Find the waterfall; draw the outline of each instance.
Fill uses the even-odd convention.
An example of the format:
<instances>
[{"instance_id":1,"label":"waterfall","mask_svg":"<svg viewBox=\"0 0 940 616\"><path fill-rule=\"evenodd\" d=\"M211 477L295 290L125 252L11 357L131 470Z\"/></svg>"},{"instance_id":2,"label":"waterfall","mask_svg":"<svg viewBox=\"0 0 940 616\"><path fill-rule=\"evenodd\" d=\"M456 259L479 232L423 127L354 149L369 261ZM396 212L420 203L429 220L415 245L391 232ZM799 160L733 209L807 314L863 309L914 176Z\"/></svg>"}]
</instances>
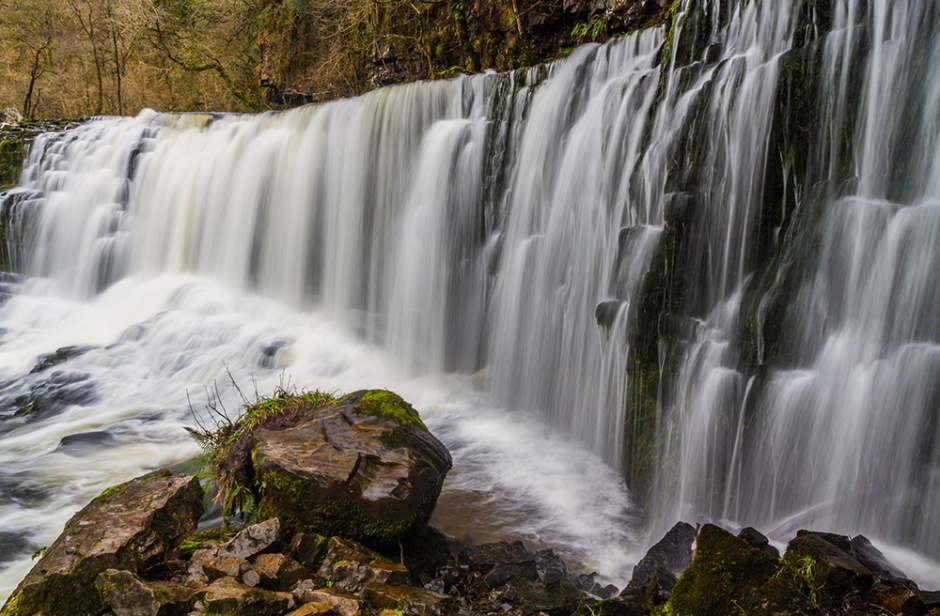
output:
<instances>
[{"instance_id":1,"label":"waterfall","mask_svg":"<svg viewBox=\"0 0 940 616\"><path fill-rule=\"evenodd\" d=\"M940 398L940 134L940 16L933 0L799 2L680 0L669 24L575 51L562 61L528 70L385 88L358 98L263 115L141 113L135 118L100 118L36 138L19 186L1 195L11 252L24 275L0 309L0 562L0 597L22 576L29 552L51 541L71 513L104 487L155 466L180 463L196 450L183 431L210 392L234 413L242 394L283 384L335 390L388 386L413 401L456 458L436 523L473 540L519 536L623 583L646 544L679 519L758 526L780 542L805 525L858 534L940 558L940 462L936 448ZM936 577L937 565L921 559L921 575Z\"/></svg>"},{"instance_id":2,"label":"waterfall","mask_svg":"<svg viewBox=\"0 0 940 616\"><path fill-rule=\"evenodd\" d=\"M940 552L936 532L940 471L937 454L937 411L940 400L940 287L934 274L940 264L940 219L937 156L940 134L936 61L940 56L940 17L934 2L871 3L843 1L832 3L832 30L812 53L819 60L818 93L812 123L800 128L814 136L802 185L793 186L798 209L769 286L757 283L746 268L698 327L693 341L685 350L662 459L675 460L676 471L656 499L660 515L732 520L785 534L808 525L841 529L913 546L936 557ZM759 367L747 367L741 357L746 318L759 322Z\"/></svg>"}]
</instances>

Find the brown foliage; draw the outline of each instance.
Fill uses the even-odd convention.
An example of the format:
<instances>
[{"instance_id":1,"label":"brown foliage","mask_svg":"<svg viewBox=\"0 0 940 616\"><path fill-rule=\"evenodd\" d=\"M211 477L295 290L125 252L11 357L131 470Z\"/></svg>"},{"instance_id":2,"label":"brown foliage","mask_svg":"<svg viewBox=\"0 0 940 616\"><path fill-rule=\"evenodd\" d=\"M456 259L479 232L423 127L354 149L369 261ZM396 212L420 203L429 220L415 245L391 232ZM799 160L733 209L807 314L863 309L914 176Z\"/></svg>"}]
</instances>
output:
<instances>
[{"instance_id":1,"label":"brown foliage","mask_svg":"<svg viewBox=\"0 0 940 616\"><path fill-rule=\"evenodd\" d=\"M17 107L30 118L71 118L102 114L134 114L146 106L163 111L259 111L358 94L381 85L417 79L443 77L486 69L507 70L556 57L577 43L607 37L606 14L589 0L343 0L20 0L0 3L0 57L0 107ZM666 5L665 0L622 0L625 7Z\"/></svg>"}]
</instances>

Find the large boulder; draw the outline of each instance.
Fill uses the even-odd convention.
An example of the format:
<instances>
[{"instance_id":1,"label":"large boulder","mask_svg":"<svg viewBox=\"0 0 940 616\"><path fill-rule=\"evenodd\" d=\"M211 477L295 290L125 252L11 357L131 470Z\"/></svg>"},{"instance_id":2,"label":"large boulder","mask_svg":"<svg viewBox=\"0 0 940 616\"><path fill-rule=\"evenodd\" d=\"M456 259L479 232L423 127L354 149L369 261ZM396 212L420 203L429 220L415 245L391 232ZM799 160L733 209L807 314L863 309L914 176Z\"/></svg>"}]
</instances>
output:
<instances>
[{"instance_id":1,"label":"large boulder","mask_svg":"<svg viewBox=\"0 0 940 616\"><path fill-rule=\"evenodd\" d=\"M76 614L96 614L105 610L105 602L95 587L95 581L101 573L109 569L123 570L138 573L162 561L169 552L175 549L183 538L193 533L203 509L203 492L197 479L188 475L171 475L168 470L149 474L105 491L79 512L67 523L63 532L19 585L0 612L4 616L72 616Z\"/></svg>"},{"instance_id":2,"label":"large boulder","mask_svg":"<svg viewBox=\"0 0 940 616\"><path fill-rule=\"evenodd\" d=\"M915 598L911 589L900 585L875 584L875 576L856 559L854 555L842 548L851 548L849 539L841 535L810 531L801 531L789 542L778 571L754 596L752 613L771 615L806 613L835 614L874 614L897 613L906 602ZM917 613L908 610L901 613Z\"/></svg>"},{"instance_id":3,"label":"large boulder","mask_svg":"<svg viewBox=\"0 0 940 616\"><path fill-rule=\"evenodd\" d=\"M789 572L789 582L799 592L790 594L790 603L777 603L779 614L781 605L791 612L793 607L817 609L825 613L881 613L870 609L872 601L869 591L874 586L875 576L868 569L858 562L852 554L838 546L850 547L848 540L842 536L825 533L801 533L790 541L783 559L783 570ZM762 592L771 599L775 599L775 594ZM774 606L775 602L770 600L768 607ZM778 598L786 595L777 594Z\"/></svg>"},{"instance_id":4,"label":"large boulder","mask_svg":"<svg viewBox=\"0 0 940 616\"><path fill-rule=\"evenodd\" d=\"M356 392L325 408L310 407L293 425L280 429L258 429L252 460L260 517L265 518L277 517L292 531L307 531L329 536L340 535L379 549L395 547L425 528L452 462L449 452L428 430L414 409L397 395L387 391L372 390Z\"/></svg>"},{"instance_id":5,"label":"large boulder","mask_svg":"<svg viewBox=\"0 0 940 616\"><path fill-rule=\"evenodd\" d=\"M851 539L850 543L851 553L861 565L881 578L889 580L908 580L907 576L886 559L883 553L874 546L869 539L862 535L859 535Z\"/></svg>"},{"instance_id":6,"label":"large boulder","mask_svg":"<svg viewBox=\"0 0 940 616\"><path fill-rule=\"evenodd\" d=\"M629 588L640 588L646 585L654 576L658 570L667 571L677 578L682 574L692 561L692 545L696 537L696 528L686 522L679 522L658 542L650 548L634 569L632 577L628 585Z\"/></svg>"},{"instance_id":7,"label":"large boulder","mask_svg":"<svg viewBox=\"0 0 940 616\"><path fill-rule=\"evenodd\" d=\"M720 616L741 613L738 606L749 604L753 599L754 593L766 583L777 571L778 560L761 550L753 548L745 541L714 525L706 524L701 529L696 539L696 550L692 562L676 583L669 600L669 606L675 614L694 614L702 616Z\"/></svg>"}]
</instances>

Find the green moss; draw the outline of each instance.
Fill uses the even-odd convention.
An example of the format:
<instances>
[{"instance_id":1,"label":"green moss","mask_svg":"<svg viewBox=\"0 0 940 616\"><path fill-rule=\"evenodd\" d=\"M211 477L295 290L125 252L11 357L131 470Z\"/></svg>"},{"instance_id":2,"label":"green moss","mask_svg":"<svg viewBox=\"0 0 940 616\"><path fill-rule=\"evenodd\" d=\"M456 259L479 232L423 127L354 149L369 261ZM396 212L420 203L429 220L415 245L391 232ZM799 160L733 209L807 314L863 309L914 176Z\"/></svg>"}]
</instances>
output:
<instances>
[{"instance_id":1,"label":"green moss","mask_svg":"<svg viewBox=\"0 0 940 616\"><path fill-rule=\"evenodd\" d=\"M105 562L97 566L63 575L48 576L42 583L26 587L25 591L17 589L0 611L0 616L34 616L41 614L48 616L72 616L76 614L100 614L103 610L104 606L98 593L90 590L97 575L109 567Z\"/></svg>"},{"instance_id":2,"label":"green moss","mask_svg":"<svg viewBox=\"0 0 940 616\"><path fill-rule=\"evenodd\" d=\"M224 418L212 429L186 429L203 448L203 454L194 462L209 470L207 474L217 486L215 501L221 505L224 516L240 512L244 514L254 507L256 489L251 479L250 458L256 432L260 429L282 429L295 424L307 412L334 404L336 399L332 394L316 391L296 394L279 387L271 397L261 398L252 404L245 405L239 417L234 422Z\"/></svg>"},{"instance_id":3,"label":"green moss","mask_svg":"<svg viewBox=\"0 0 940 616\"><path fill-rule=\"evenodd\" d=\"M25 155L24 139L20 138L11 138L0 141L0 188L5 188L14 185L18 180Z\"/></svg>"},{"instance_id":4,"label":"green moss","mask_svg":"<svg viewBox=\"0 0 940 616\"><path fill-rule=\"evenodd\" d=\"M21 607L22 599L22 591L16 591L7 601L0 612L0 616L26 616L26 612L23 611Z\"/></svg>"},{"instance_id":5,"label":"green moss","mask_svg":"<svg viewBox=\"0 0 940 616\"><path fill-rule=\"evenodd\" d=\"M417 412L411 405L392 392L385 390L371 390L363 392L357 392L351 396L360 396L356 399L361 413L395 421L404 427L418 427L427 429Z\"/></svg>"},{"instance_id":6,"label":"green moss","mask_svg":"<svg viewBox=\"0 0 940 616\"><path fill-rule=\"evenodd\" d=\"M107 488L100 493L94 500L102 500L107 499L118 493L126 488L130 482L125 482ZM144 482L148 482L169 477L172 476L172 472L167 469L162 469L136 479L135 481Z\"/></svg>"},{"instance_id":7,"label":"green moss","mask_svg":"<svg viewBox=\"0 0 940 616\"><path fill-rule=\"evenodd\" d=\"M696 540L697 549L693 561L677 582L667 604L677 616L720 616L746 611L754 599L755 592L777 572L778 560L766 553L752 547L742 540L713 525L704 525Z\"/></svg>"},{"instance_id":8,"label":"green moss","mask_svg":"<svg viewBox=\"0 0 940 616\"><path fill-rule=\"evenodd\" d=\"M127 482L118 484L105 489L98 495L97 499L106 499L112 496L127 487Z\"/></svg>"},{"instance_id":9,"label":"green moss","mask_svg":"<svg viewBox=\"0 0 940 616\"><path fill-rule=\"evenodd\" d=\"M222 526L194 533L182 541L179 547L180 554L185 558L190 558L194 552L202 548L209 547L211 544L223 542L236 534L241 529L236 527Z\"/></svg>"}]
</instances>

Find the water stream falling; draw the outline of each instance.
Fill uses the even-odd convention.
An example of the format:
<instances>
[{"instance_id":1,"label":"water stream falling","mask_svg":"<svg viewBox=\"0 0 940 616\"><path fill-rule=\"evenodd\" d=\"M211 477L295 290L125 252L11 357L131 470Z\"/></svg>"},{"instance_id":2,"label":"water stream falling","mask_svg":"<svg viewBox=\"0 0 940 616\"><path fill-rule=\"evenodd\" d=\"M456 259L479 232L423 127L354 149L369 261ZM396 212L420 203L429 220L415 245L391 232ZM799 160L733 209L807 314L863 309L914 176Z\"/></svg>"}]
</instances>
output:
<instances>
[{"instance_id":1,"label":"water stream falling","mask_svg":"<svg viewBox=\"0 0 940 616\"><path fill-rule=\"evenodd\" d=\"M651 539L680 519L756 525L782 541L799 526L866 534L906 559L914 579L938 586L940 503L940 341L940 23L933 0L834 0L829 24L797 0L738 3L684 0L673 24L582 49L549 67L383 89L355 99L260 116L143 114L133 118L104 118L37 139L19 186L4 196L12 257L25 273L0 307L0 594L5 598L30 565L29 553L53 540L69 516L106 486L196 453L184 430L215 387L232 413L241 402L232 381L251 396L284 384L338 391L387 386L413 402L455 456L435 523L466 540L514 537L559 550L576 569L597 570L621 585ZM641 509L623 481L637 422L634 343L642 329L669 322L686 336L660 340L653 452L655 481ZM819 57L812 126L805 170L771 146L780 118L780 77L797 41ZM767 243L767 170L782 167L801 181L786 186L787 218ZM659 271L667 271L674 314L650 317L646 302Z\"/></svg>"}]
</instances>

